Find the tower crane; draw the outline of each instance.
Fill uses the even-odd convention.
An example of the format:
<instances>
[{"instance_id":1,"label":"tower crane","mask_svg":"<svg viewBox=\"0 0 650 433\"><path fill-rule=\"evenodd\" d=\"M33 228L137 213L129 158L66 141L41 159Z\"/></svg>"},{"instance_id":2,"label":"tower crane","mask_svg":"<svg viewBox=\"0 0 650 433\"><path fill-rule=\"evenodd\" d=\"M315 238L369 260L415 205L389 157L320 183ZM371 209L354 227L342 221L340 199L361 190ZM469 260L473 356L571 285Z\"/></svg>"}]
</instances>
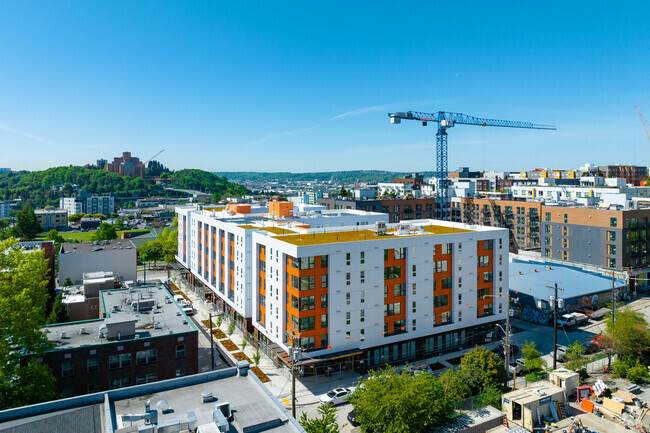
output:
<instances>
[{"instance_id":1,"label":"tower crane","mask_svg":"<svg viewBox=\"0 0 650 433\"><path fill-rule=\"evenodd\" d=\"M157 153L146 161L145 160L144 164L146 168L146 164L153 160L154 158L158 156L166 150L164 149L163 149Z\"/></svg>"},{"instance_id":2,"label":"tower crane","mask_svg":"<svg viewBox=\"0 0 650 433\"><path fill-rule=\"evenodd\" d=\"M643 116L638 107L638 106L635 105L635 109L636 109L640 119L643 127L645 131L646 136L649 142L650 142L650 133L649 133L645 122Z\"/></svg>"},{"instance_id":3,"label":"tower crane","mask_svg":"<svg viewBox=\"0 0 650 433\"><path fill-rule=\"evenodd\" d=\"M436 198L437 216L438 219L445 220L449 218L448 211L448 194L445 182L448 175L448 162L447 129L459 124L467 125L504 127L534 129L556 130L555 125L550 125L534 124L529 122L500 120L483 118L479 118L459 113L453 113L440 111L436 113L426 113L411 111L403 112L388 113L392 124L400 124L402 119L407 120L414 120L422 122L422 126L427 126L428 122L433 122L438 123L438 131L436 135L436 175L438 182L438 189Z\"/></svg>"}]
</instances>

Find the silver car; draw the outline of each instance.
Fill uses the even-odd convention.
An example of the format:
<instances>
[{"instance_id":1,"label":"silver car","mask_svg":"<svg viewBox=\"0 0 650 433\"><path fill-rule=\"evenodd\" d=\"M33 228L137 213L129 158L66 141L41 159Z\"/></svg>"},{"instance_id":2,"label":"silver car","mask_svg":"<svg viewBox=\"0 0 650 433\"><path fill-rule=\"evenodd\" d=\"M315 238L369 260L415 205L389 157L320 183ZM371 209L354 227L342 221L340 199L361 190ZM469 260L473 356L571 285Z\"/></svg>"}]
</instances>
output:
<instances>
[{"instance_id":1,"label":"silver car","mask_svg":"<svg viewBox=\"0 0 650 433\"><path fill-rule=\"evenodd\" d=\"M324 405L325 404L329 404L335 406L346 402L346 398L353 392L350 388L337 388L330 391L326 394L320 397L320 403Z\"/></svg>"}]
</instances>

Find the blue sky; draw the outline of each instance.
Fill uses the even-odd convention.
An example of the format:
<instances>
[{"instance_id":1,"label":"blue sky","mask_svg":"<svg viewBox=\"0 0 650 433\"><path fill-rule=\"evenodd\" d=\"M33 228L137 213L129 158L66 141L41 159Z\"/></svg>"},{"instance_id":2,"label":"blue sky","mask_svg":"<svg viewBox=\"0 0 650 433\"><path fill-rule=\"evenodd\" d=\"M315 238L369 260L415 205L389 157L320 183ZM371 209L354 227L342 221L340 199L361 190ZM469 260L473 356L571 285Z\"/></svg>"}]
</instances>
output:
<instances>
[{"instance_id":1,"label":"blue sky","mask_svg":"<svg viewBox=\"0 0 650 433\"><path fill-rule=\"evenodd\" d=\"M0 3L0 167L35 170L60 165L90 163L101 157L110 159L126 149L145 160L164 148L158 160L173 169L198 168L214 171L320 171L362 169L410 171L435 170L435 125L424 127L413 121L391 126L386 112L404 110L461 112L473 116L556 124L557 132L461 126L449 131L449 168L517 170L539 167L572 168L587 162L650 165L650 148L633 105L650 118L650 2L431 2L409 3L373 1L283 2L168 1L38 2L25 0Z\"/></svg>"}]
</instances>

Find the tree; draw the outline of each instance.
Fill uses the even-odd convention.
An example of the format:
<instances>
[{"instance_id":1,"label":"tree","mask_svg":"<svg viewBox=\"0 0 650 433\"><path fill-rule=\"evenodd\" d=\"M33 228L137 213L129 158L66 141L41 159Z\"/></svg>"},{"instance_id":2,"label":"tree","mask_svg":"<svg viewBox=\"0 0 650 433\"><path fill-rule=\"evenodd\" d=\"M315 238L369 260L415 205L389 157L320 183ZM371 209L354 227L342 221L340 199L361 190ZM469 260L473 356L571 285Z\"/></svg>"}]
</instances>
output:
<instances>
[{"instance_id":1,"label":"tree","mask_svg":"<svg viewBox=\"0 0 650 433\"><path fill-rule=\"evenodd\" d=\"M392 366L378 372L354 390L349 399L354 406L358 421L364 431L381 431L385 433L420 432L427 431L450 420L453 415L453 400L445 394L442 383L432 374L426 374L412 375L404 371L398 374Z\"/></svg>"},{"instance_id":2,"label":"tree","mask_svg":"<svg viewBox=\"0 0 650 433\"><path fill-rule=\"evenodd\" d=\"M163 249L159 242L155 241L150 241L142 244L138 252L142 261L146 263L147 262L154 261L154 267L156 266L156 262L163 259Z\"/></svg>"},{"instance_id":3,"label":"tree","mask_svg":"<svg viewBox=\"0 0 650 433\"><path fill-rule=\"evenodd\" d=\"M260 355L259 349L256 349L255 353L253 355L253 360L256 366L258 366L261 358L261 353Z\"/></svg>"},{"instance_id":4,"label":"tree","mask_svg":"<svg viewBox=\"0 0 650 433\"><path fill-rule=\"evenodd\" d=\"M317 409L319 416L314 418L308 418L305 412L302 413L299 421L300 425L304 428L307 433L340 433L340 428L337 423L336 417L337 409L330 405L320 405Z\"/></svg>"},{"instance_id":5,"label":"tree","mask_svg":"<svg viewBox=\"0 0 650 433\"><path fill-rule=\"evenodd\" d=\"M115 221L114 226L115 224L116 229L121 230L124 228L124 220L121 218L117 218Z\"/></svg>"},{"instance_id":6,"label":"tree","mask_svg":"<svg viewBox=\"0 0 650 433\"><path fill-rule=\"evenodd\" d=\"M231 321L227 329L227 334L229 337L233 334L235 327L234 322Z\"/></svg>"},{"instance_id":7,"label":"tree","mask_svg":"<svg viewBox=\"0 0 650 433\"><path fill-rule=\"evenodd\" d=\"M45 239L46 240L52 240L59 244L67 242L66 241L64 237L59 234L57 230L53 229L46 234Z\"/></svg>"},{"instance_id":8,"label":"tree","mask_svg":"<svg viewBox=\"0 0 650 433\"><path fill-rule=\"evenodd\" d=\"M525 362L525 366L527 371L537 371L542 369L546 365L546 361L541 358L541 353L536 349L536 345L534 341L532 342L526 342L522 348L522 353L524 356Z\"/></svg>"},{"instance_id":9,"label":"tree","mask_svg":"<svg viewBox=\"0 0 650 433\"><path fill-rule=\"evenodd\" d=\"M440 378L445 394L458 401L470 396L471 391L466 379L463 370L448 368Z\"/></svg>"},{"instance_id":10,"label":"tree","mask_svg":"<svg viewBox=\"0 0 650 433\"><path fill-rule=\"evenodd\" d=\"M579 341L575 341L573 344L567 347L566 356L568 360L566 367L571 370L576 371L584 369L585 361L585 348Z\"/></svg>"},{"instance_id":11,"label":"tree","mask_svg":"<svg viewBox=\"0 0 650 433\"><path fill-rule=\"evenodd\" d=\"M0 408L4 409L19 405L30 404L58 397L55 380L50 369L46 366L39 364L33 359L21 365L23 353L37 355L51 346L41 329L45 322L46 303L48 298L47 285L48 279L46 262L42 251L34 251L24 254L14 239L0 242L0 278L0 358L0 375L3 379L0 383Z\"/></svg>"},{"instance_id":12,"label":"tree","mask_svg":"<svg viewBox=\"0 0 650 433\"><path fill-rule=\"evenodd\" d=\"M631 364L635 364L635 360L640 360L647 365L650 360L650 330L648 330L648 324L643 315L638 312L626 309L619 309L617 312L615 325L612 321L611 315L606 318L606 335L611 339L613 350L620 358L628 358L632 360Z\"/></svg>"},{"instance_id":13,"label":"tree","mask_svg":"<svg viewBox=\"0 0 650 433\"><path fill-rule=\"evenodd\" d=\"M88 217L88 215L84 213L76 213L78 214L69 215L68 217L68 221L71 222L77 222L81 221L82 218L87 217Z\"/></svg>"},{"instance_id":14,"label":"tree","mask_svg":"<svg viewBox=\"0 0 650 433\"><path fill-rule=\"evenodd\" d=\"M117 232L114 225L106 223L101 223L99 229L95 233L92 239L98 241L105 240L111 240L117 238Z\"/></svg>"},{"instance_id":15,"label":"tree","mask_svg":"<svg viewBox=\"0 0 650 433\"><path fill-rule=\"evenodd\" d=\"M483 347L476 347L464 355L461 359L460 369L463 373L471 392L472 396L480 393L489 386L494 385L498 386L504 382L506 378L506 372L502 361L497 355Z\"/></svg>"},{"instance_id":16,"label":"tree","mask_svg":"<svg viewBox=\"0 0 650 433\"><path fill-rule=\"evenodd\" d=\"M35 239L37 235L43 231L43 229L37 219L33 209L27 206L20 211L16 213L16 223L13 229L14 236L23 240L31 240Z\"/></svg>"},{"instance_id":17,"label":"tree","mask_svg":"<svg viewBox=\"0 0 650 433\"><path fill-rule=\"evenodd\" d=\"M66 277L66 278L63 285L64 285L64 287L72 286L73 284L73 282L70 277Z\"/></svg>"},{"instance_id":18,"label":"tree","mask_svg":"<svg viewBox=\"0 0 650 433\"><path fill-rule=\"evenodd\" d=\"M59 293L56 297L54 302L49 317L48 315L47 324L52 324L68 322L70 321L67 311L66 307L63 302L62 297L62 293Z\"/></svg>"},{"instance_id":19,"label":"tree","mask_svg":"<svg viewBox=\"0 0 650 433\"><path fill-rule=\"evenodd\" d=\"M494 384L490 384L492 385L487 386L480 395L478 401L478 406L483 407L490 405L500 410L501 408L501 388Z\"/></svg>"},{"instance_id":20,"label":"tree","mask_svg":"<svg viewBox=\"0 0 650 433\"><path fill-rule=\"evenodd\" d=\"M10 227L11 221L9 218L1 218L0 221L0 240L5 240L5 234L6 230Z\"/></svg>"},{"instance_id":21,"label":"tree","mask_svg":"<svg viewBox=\"0 0 650 433\"><path fill-rule=\"evenodd\" d=\"M166 262L167 266L168 266L176 260L178 240L178 234L177 230L171 230L167 227L157 236L156 241L161 245L163 253L162 259Z\"/></svg>"}]
</instances>

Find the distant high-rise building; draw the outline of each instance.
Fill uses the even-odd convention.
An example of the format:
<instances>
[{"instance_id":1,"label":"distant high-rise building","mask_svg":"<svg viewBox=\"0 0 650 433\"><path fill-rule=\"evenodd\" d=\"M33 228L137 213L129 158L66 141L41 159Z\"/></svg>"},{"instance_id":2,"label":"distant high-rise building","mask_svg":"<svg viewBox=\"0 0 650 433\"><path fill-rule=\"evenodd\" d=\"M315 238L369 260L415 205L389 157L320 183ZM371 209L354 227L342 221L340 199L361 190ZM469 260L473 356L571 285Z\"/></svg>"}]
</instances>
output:
<instances>
[{"instance_id":1,"label":"distant high-rise building","mask_svg":"<svg viewBox=\"0 0 650 433\"><path fill-rule=\"evenodd\" d=\"M105 169L108 162L106 159L98 159L96 163L96 167L99 169Z\"/></svg>"},{"instance_id":2,"label":"distant high-rise building","mask_svg":"<svg viewBox=\"0 0 650 433\"><path fill-rule=\"evenodd\" d=\"M114 212L115 200L113 196L94 196L84 192L81 192L80 196L70 197L61 197L59 200L59 208L67 211L69 216L70 215L81 213L91 214L103 214L108 217Z\"/></svg>"},{"instance_id":3,"label":"distant high-rise building","mask_svg":"<svg viewBox=\"0 0 650 433\"><path fill-rule=\"evenodd\" d=\"M123 176L138 177L144 177L145 173L145 165L136 157L132 157L130 152L123 152L122 157L115 157L113 162L106 164L107 171L111 173L117 173Z\"/></svg>"}]
</instances>

